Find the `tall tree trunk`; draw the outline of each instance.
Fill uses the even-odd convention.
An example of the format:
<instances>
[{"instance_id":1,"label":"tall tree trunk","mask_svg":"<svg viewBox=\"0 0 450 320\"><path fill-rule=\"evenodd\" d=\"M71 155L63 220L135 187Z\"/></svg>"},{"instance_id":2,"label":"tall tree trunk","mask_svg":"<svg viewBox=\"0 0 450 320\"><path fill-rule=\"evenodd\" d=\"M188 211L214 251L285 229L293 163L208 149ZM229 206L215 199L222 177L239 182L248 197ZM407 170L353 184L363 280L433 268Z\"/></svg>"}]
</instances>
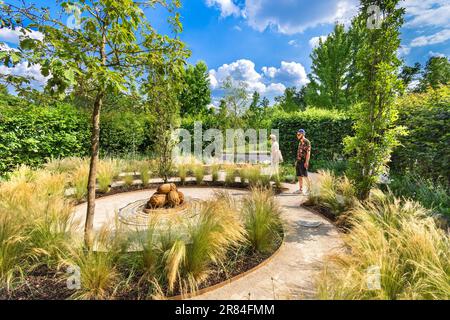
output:
<instances>
[{"instance_id":1,"label":"tall tree trunk","mask_svg":"<svg viewBox=\"0 0 450 320\"><path fill-rule=\"evenodd\" d=\"M104 88L101 88L96 97L94 104L94 108L92 116L91 154L88 184L88 199L84 235L84 240L86 248L90 250L92 249L94 237L93 226L95 211L96 187L97 166L99 159L99 150L100 128L100 113L102 106L105 93ZM106 65L106 35L103 29L102 38L102 42L100 50L101 63L103 67Z\"/></svg>"},{"instance_id":2,"label":"tall tree trunk","mask_svg":"<svg viewBox=\"0 0 450 320\"><path fill-rule=\"evenodd\" d=\"M85 224L85 230L84 237L85 245L88 249L92 249L93 239L93 225L95 210L96 186L96 180L97 166L99 158L99 149L100 127L100 113L103 102L103 93L99 93L94 103L94 108L92 116L92 123L91 146L91 154L89 174L88 183L88 191L87 212Z\"/></svg>"}]
</instances>

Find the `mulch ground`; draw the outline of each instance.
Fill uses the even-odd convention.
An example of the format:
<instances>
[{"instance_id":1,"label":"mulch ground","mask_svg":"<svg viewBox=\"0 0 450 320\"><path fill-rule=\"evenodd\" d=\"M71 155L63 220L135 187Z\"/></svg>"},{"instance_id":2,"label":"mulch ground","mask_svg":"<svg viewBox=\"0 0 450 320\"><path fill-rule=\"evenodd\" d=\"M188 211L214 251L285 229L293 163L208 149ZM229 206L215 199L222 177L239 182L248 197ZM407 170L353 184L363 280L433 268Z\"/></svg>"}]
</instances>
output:
<instances>
[{"instance_id":1,"label":"mulch ground","mask_svg":"<svg viewBox=\"0 0 450 320\"><path fill-rule=\"evenodd\" d=\"M25 278L22 284L10 291L4 289L0 289L0 300L63 300L70 299L75 292L74 290L68 290L66 283L67 275L63 272L50 270L46 267L41 267L28 274ZM229 264L224 267L212 266L211 271L207 279L199 285L198 290L213 286L245 272L257 266L270 257L279 247L282 241L281 240L276 245L271 253L262 254L246 252L238 255L231 256L227 260ZM142 281L142 275L135 275L129 279L127 285L121 287L110 299L125 300L150 299L153 297L149 294L152 290L151 285L148 281ZM167 288L162 288L166 296L176 296L181 293L179 289L175 289L171 294L167 294ZM128 270L121 270L122 274L127 275Z\"/></svg>"}]
</instances>

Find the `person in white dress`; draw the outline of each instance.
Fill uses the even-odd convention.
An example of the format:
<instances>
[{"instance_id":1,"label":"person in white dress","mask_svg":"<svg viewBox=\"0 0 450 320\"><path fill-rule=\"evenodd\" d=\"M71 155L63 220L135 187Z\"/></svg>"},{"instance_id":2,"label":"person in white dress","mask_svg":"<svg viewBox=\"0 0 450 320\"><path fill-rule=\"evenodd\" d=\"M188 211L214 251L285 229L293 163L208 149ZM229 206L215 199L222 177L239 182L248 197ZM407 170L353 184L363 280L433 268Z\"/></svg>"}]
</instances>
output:
<instances>
[{"instance_id":1,"label":"person in white dress","mask_svg":"<svg viewBox=\"0 0 450 320\"><path fill-rule=\"evenodd\" d=\"M273 133L270 137L272 143L271 150L271 174L274 175L278 175L279 173L279 164L283 161L283 157L281 152L279 148L279 143L277 142L277 138Z\"/></svg>"}]
</instances>

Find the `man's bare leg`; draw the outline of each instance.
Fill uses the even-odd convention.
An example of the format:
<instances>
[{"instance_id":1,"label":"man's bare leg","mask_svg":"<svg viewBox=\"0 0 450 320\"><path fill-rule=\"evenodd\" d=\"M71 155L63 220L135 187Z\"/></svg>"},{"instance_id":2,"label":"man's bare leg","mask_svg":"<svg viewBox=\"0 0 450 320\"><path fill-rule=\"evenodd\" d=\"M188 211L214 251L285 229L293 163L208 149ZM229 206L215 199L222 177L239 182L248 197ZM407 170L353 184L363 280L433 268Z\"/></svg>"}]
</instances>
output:
<instances>
[{"instance_id":1,"label":"man's bare leg","mask_svg":"<svg viewBox=\"0 0 450 320\"><path fill-rule=\"evenodd\" d=\"M301 177L298 177L299 185L299 190L302 191L303 189L303 177L299 176Z\"/></svg>"}]
</instances>

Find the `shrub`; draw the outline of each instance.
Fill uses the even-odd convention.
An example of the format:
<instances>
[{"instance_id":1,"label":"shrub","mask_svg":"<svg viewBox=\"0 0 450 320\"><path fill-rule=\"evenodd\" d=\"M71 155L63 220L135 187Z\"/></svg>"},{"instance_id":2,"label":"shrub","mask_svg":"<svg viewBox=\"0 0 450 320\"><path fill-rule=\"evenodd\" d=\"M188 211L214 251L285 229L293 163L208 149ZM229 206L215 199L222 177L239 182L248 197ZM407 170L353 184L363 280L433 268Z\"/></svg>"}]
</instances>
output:
<instances>
[{"instance_id":1,"label":"shrub","mask_svg":"<svg viewBox=\"0 0 450 320\"><path fill-rule=\"evenodd\" d=\"M433 181L411 173L405 173L405 175L395 175L393 176L389 185L390 190L398 197L402 197L416 201L420 203L425 207L442 214L446 215L450 219L450 191L445 184Z\"/></svg>"},{"instance_id":2,"label":"shrub","mask_svg":"<svg viewBox=\"0 0 450 320\"><path fill-rule=\"evenodd\" d=\"M10 171L22 164L33 166L38 166L50 159L74 156L83 156L87 154L90 138L87 116L72 106L65 104L58 104L54 106L35 106L29 103L19 106L2 105L0 100L0 172Z\"/></svg>"},{"instance_id":3,"label":"shrub","mask_svg":"<svg viewBox=\"0 0 450 320\"><path fill-rule=\"evenodd\" d=\"M449 168L450 158L450 133L448 129L448 125L450 118L450 110L448 107L450 103L450 86L444 86L437 89L431 89L425 93L416 93L403 96L398 102L400 114L399 123L405 126L408 131L408 135L400 139L401 145L394 150L391 163L391 172L405 172L410 171L426 178L431 178L436 181L441 178L446 179L445 184L450 184Z\"/></svg>"},{"instance_id":4,"label":"shrub","mask_svg":"<svg viewBox=\"0 0 450 320\"><path fill-rule=\"evenodd\" d=\"M319 294L321 298L328 299L437 299L448 300L450 296L450 242L447 234L436 226L426 209L416 203L409 201L404 202L377 191L367 203L359 203L352 211L351 223L352 227L351 232L345 239L349 250L338 254L330 259L329 264L319 279ZM369 270L374 267L380 268L380 290L370 290L367 283Z\"/></svg>"},{"instance_id":5,"label":"shrub","mask_svg":"<svg viewBox=\"0 0 450 320\"><path fill-rule=\"evenodd\" d=\"M296 133L298 129L303 128L307 131L307 137L311 142L312 146L311 157L311 164L320 160L334 160L343 157L343 138L352 134L352 120L342 112L310 108L302 112L290 113L277 113L272 120L272 129L279 129L279 138L280 148L286 162L294 162L296 158L296 154L298 146L298 142L296 138Z\"/></svg>"},{"instance_id":6,"label":"shrub","mask_svg":"<svg viewBox=\"0 0 450 320\"><path fill-rule=\"evenodd\" d=\"M257 189L253 189L250 195L243 199L242 211L245 223L245 228L247 232L247 236L253 250L262 253L269 252L280 239L282 230L282 224L280 215L281 211L271 191L269 190Z\"/></svg>"}]
</instances>

